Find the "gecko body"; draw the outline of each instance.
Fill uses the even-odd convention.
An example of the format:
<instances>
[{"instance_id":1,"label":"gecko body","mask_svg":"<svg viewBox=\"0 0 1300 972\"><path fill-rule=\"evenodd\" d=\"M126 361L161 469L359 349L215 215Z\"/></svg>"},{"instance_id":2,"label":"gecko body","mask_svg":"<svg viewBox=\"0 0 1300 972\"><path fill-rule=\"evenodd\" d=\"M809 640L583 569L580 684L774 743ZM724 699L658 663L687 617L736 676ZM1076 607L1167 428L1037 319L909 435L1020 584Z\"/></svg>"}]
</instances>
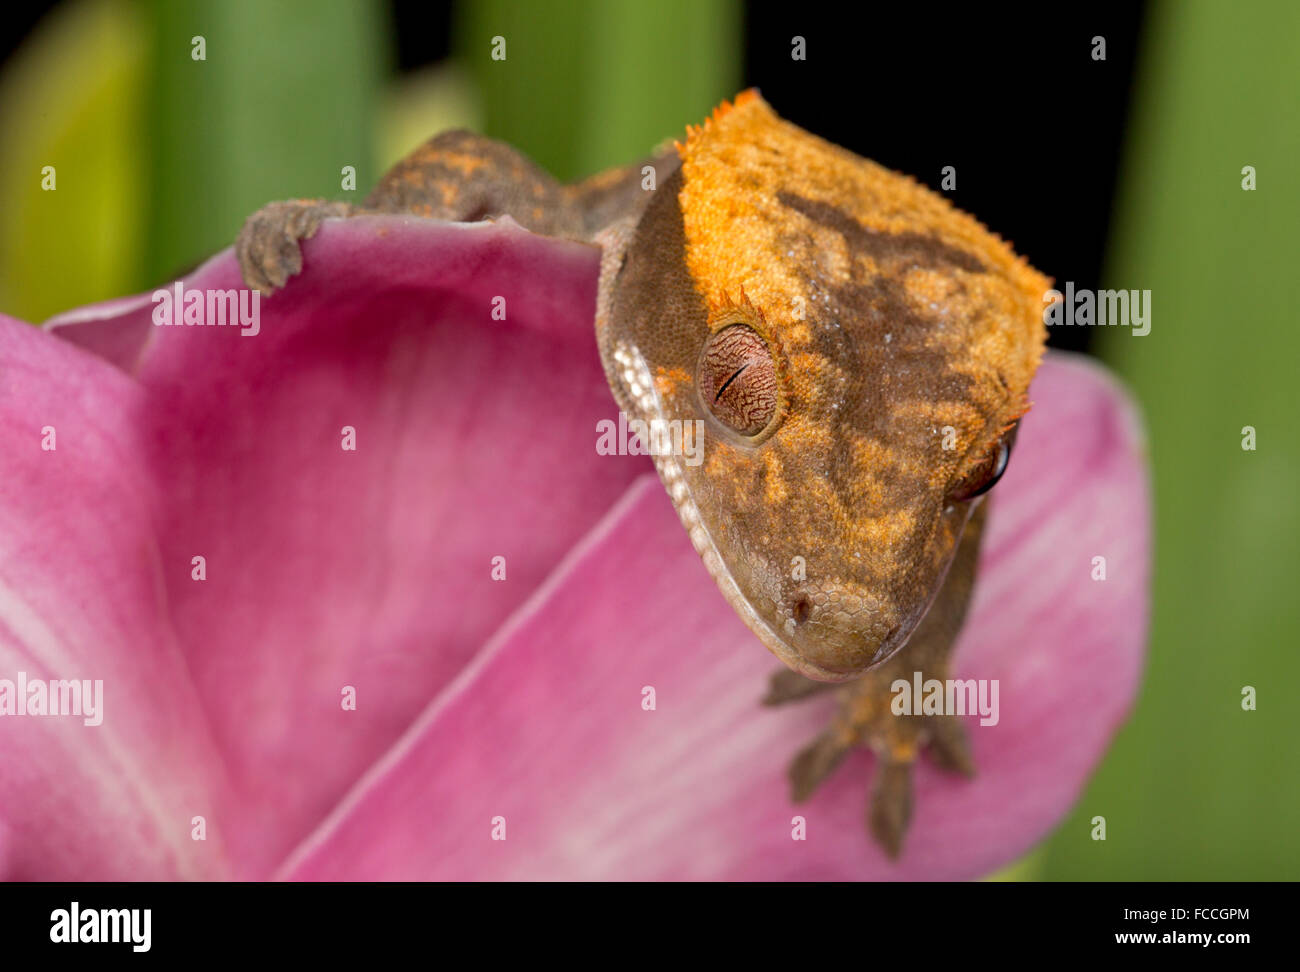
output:
<instances>
[{"instance_id":1,"label":"gecko body","mask_svg":"<svg viewBox=\"0 0 1300 972\"><path fill-rule=\"evenodd\" d=\"M363 212L396 212L456 221L509 216L533 232L590 241L603 248L595 330L611 391L630 419L703 424L702 463L665 453L654 457L661 479L695 547L729 604L787 668L773 677L764 703L781 704L830 688L840 696L831 725L794 758L790 771L794 799L805 799L854 746L871 746L879 758L867 825L889 853L899 853L911 813L911 769L922 748L948 770L975 772L964 732L955 716L892 714L890 688L896 679L943 678L969 602L987 504L981 499L1003 473L1045 340L1041 299L1051 283L984 227L914 181L845 151L779 118L755 91L747 91L656 158L568 185L560 184L511 147L462 131L437 136L391 170L360 207L309 199L272 204L249 219L236 246L248 285L272 291L301 269L300 243L325 219ZM646 189L645 165L653 167L655 189Z\"/></svg>"}]
</instances>

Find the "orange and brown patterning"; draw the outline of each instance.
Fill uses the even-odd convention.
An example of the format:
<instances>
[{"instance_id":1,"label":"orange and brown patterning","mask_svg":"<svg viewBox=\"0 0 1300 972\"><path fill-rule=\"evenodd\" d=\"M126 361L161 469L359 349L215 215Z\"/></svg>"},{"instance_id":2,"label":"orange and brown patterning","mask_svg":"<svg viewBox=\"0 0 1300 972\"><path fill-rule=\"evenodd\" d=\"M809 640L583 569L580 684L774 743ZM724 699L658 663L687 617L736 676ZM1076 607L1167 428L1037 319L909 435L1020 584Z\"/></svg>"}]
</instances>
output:
<instances>
[{"instance_id":1,"label":"orange and brown patterning","mask_svg":"<svg viewBox=\"0 0 1300 972\"><path fill-rule=\"evenodd\" d=\"M706 419L705 462L696 468L663 456L659 467L697 547L733 604L768 647L792 668L816 679L840 680L858 675L903 646L941 584L968 515L969 505L952 502L962 483L983 468L1027 405L1025 394L1041 354L1045 331L1039 315L1047 282L976 222L924 187L786 124L752 91L691 132L680 150L681 165L640 219L597 325L607 371L623 406L642 419ZM719 340L735 344L739 330L770 351L770 365L749 367L726 388L732 398L774 375L779 401L764 429L735 429L696 384L697 364Z\"/></svg>"},{"instance_id":2,"label":"orange and brown patterning","mask_svg":"<svg viewBox=\"0 0 1300 972\"><path fill-rule=\"evenodd\" d=\"M298 244L324 218L369 211L400 212L445 219L512 218L536 232L592 240L604 249L595 332L612 391L629 418L703 429L702 463L664 449L655 464L694 545L729 603L790 671L774 677L766 702L779 704L841 681L839 709L830 727L792 765L794 796L803 799L853 745L870 745L880 756L868 825L888 852L898 853L910 815L910 767L924 745L947 768L973 773L962 727L952 716L894 715L889 689L895 678L943 677L970 595L986 506L981 498L1003 472L1046 337L1040 311L1049 282L983 226L916 182L836 147L779 118L755 91L747 91L650 161L562 186L510 147L461 131L434 138L386 176L360 209L316 200L274 204L251 218L236 246L248 283L274 290L301 268Z\"/></svg>"}]
</instances>

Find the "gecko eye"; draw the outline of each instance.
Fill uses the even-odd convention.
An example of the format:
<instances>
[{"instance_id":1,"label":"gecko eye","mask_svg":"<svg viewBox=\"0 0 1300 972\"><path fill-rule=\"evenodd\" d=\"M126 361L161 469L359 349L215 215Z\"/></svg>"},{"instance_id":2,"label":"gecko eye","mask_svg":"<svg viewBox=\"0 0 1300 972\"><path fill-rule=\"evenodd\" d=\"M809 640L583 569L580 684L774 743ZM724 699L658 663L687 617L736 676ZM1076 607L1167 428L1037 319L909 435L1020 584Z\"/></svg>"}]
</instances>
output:
<instances>
[{"instance_id":1,"label":"gecko eye","mask_svg":"<svg viewBox=\"0 0 1300 972\"><path fill-rule=\"evenodd\" d=\"M726 426L745 436L755 436L769 426L777 410L779 398L776 371L771 352L765 340L754 329L742 324L732 324L712 334L707 341L698 366L697 383L700 393L713 415Z\"/></svg>"},{"instance_id":2,"label":"gecko eye","mask_svg":"<svg viewBox=\"0 0 1300 972\"><path fill-rule=\"evenodd\" d=\"M968 501L989 492L1002 477L1007 467L1018 428L1018 423L1000 437L990 454L964 479L950 495L950 500L956 502Z\"/></svg>"}]
</instances>

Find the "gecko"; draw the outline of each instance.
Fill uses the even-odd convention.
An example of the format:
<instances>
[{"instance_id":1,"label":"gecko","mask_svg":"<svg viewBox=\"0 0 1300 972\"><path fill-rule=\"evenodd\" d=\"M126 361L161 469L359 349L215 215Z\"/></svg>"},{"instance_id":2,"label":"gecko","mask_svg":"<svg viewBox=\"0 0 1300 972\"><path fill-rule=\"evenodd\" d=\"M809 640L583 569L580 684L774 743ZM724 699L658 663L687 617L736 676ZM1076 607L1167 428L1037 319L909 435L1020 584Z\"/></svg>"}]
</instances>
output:
<instances>
[{"instance_id":1,"label":"gecko","mask_svg":"<svg viewBox=\"0 0 1300 972\"><path fill-rule=\"evenodd\" d=\"M509 145L466 131L445 132L426 142L388 172L361 204L303 199L270 204L247 219L234 248L246 283L270 295L302 269L301 245L325 219L384 212L463 222L508 217L535 233L590 242L602 248L594 332L612 394L629 419L702 422L704 459L692 465L662 449L654 465L690 539L722 594L762 644L783 663L756 704L783 705L829 690L837 694L828 727L795 755L787 771L793 801L804 801L857 746L877 754L865 825L887 855L899 856L912 814L912 770L923 749L939 767L969 777L976 771L969 742L958 715L894 714L892 684L915 677L944 679L970 602L990 491L1005 471L1047 336L1040 309L1050 282L1000 238L924 185L819 138L780 118L755 89L749 89L645 161L562 184Z\"/></svg>"}]
</instances>

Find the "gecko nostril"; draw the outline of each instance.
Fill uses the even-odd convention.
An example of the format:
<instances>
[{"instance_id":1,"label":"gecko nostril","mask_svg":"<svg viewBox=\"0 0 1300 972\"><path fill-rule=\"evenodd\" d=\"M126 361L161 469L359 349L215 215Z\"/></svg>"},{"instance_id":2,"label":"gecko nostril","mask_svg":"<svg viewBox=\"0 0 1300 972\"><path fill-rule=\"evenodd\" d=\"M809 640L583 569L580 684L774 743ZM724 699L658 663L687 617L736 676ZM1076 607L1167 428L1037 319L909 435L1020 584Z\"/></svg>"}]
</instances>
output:
<instances>
[{"instance_id":1,"label":"gecko nostril","mask_svg":"<svg viewBox=\"0 0 1300 972\"><path fill-rule=\"evenodd\" d=\"M803 624L810 615L812 606L810 600L805 596L800 596L793 604L792 610L794 621L798 624Z\"/></svg>"}]
</instances>

